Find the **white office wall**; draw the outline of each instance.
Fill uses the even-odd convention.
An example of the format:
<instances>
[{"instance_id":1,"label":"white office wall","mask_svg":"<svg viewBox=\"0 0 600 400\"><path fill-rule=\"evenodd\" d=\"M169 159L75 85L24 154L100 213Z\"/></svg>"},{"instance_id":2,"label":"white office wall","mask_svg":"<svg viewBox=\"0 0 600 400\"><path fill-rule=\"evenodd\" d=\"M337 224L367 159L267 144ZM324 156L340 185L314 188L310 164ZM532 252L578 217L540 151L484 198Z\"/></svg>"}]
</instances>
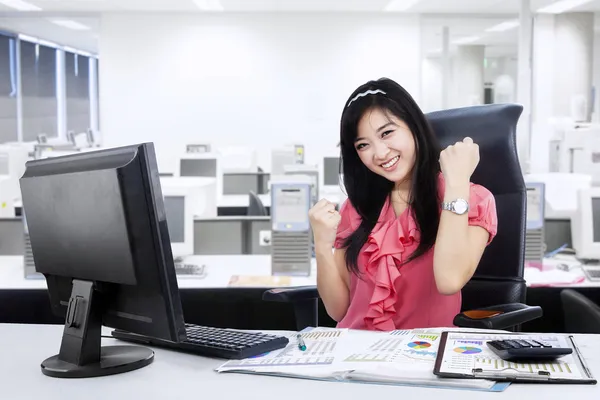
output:
<instances>
[{"instance_id":1,"label":"white office wall","mask_svg":"<svg viewBox=\"0 0 600 400\"><path fill-rule=\"evenodd\" d=\"M424 112L428 112L442 109L443 107L442 89L443 83L443 67L440 57L425 57L422 62L422 91L421 95L422 99L420 106Z\"/></svg>"},{"instance_id":2,"label":"white office wall","mask_svg":"<svg viewBox=\"0 0 600 400\"><path fill-rule=\"evenodd\" d=\"M270 149L274 146L300 142L306 144L306 162L316 162L325 154L336 153L339 139L339 119L348 96L360 84L368 80L386 76L399 81L419 102L421 80L420 29L418 16L390 16L355 14L219 14L200 16L161 13L161 15L111 14L103 15L99 40L101 125L106 145L113 146L153 140L158 150L162 170L172 169L172 161L188 142L209 142L215 145L248 145L258 149L259 165L270 171Z\"/></svg>"}]
</instances>

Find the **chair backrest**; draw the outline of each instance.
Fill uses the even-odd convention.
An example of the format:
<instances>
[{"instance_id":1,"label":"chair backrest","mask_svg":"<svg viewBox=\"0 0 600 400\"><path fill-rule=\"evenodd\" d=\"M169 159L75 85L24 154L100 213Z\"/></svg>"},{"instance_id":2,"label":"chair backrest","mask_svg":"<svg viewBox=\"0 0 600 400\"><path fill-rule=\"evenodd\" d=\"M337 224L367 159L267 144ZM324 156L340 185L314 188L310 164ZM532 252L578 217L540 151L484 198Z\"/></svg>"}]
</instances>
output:
<instances>
[{"instance_id":1,"label":"chair backrest","mask_svg":"<svg viewBox=\"0 0 600 400\"><path fill-rule=\"evenodd\" d=\"M462 290L463 299L462 308L466 310L507 303L525 302L526 286L523 278L526 230L526 188L518 158L516 143L516 126L522 111L522 106L514 104L494 104L466 107L432 112L426 115L443 148L469 136L479 145L480 155L480 162L471 178L472 182L484 186L494 195L497 207L498 227L497 235L485 251L473 277Z\"/></svg>"},{"instance_id":2,"label":"chair backrest","mask_svg":"<svg viewBox=\"0 0 600 400\"><path fill-rule=\"evenodd\" d=\"M596 304L584 295L573 289L565 289L561 291L561 299L565 325L565 332L570 333L587 333L596 334L600 333L600 306Z\"/></svg>"},{"instance_id":3,"label":"chair backrest","mask_svg":"<svg viewBox=\"0 0 600 400\"><path fill-rule=\"evenodd\" d=\"M250 190L249 195L249 204L247 214L249 216L267 216L268 214L266 208L261 200L257 194Z\"/></svg>"}]
</instances>

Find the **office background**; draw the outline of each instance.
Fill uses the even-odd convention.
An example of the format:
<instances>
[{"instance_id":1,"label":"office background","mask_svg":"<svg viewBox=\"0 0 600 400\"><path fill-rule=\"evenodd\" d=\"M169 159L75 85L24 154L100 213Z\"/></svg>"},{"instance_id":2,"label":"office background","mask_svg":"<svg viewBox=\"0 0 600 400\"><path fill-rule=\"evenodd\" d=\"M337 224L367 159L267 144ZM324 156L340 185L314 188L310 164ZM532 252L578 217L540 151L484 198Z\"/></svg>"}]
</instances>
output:
<instances>
[{"instance_id":1,"label":"office background","mask_svg":"<svg viewBox=\"0 0 600 400\"><path fill-rule=\"evenodd\" d=\"M174 173L187 144L208 143L216 149L235 145L254 149L260 170L271 173L273 149L292 144L304 144L304 164L323 165L325 157L339 157L339 120L349 94L363 82L385 76L400 82L413 96L425 112L477 104L519 103L524 106L517 133L523 173L549 173L553 163L552 143L565 124L588 126L598 136L600 68L600 0L454 0L261 0L31 1L0 0L0 143L36 141L40 134L59 141L69 141L69 133L92 131L103 148L142 142L155 142L160 172ZM195 220L194 255L269 255L260 233L269 229L269 216L255 217L251 220L219 221L207 217ZM0 249L5 257L25 254L22 223L13 220L2 225ZM573 246L568 218L548 219L544 238L547 250ZM585 164L577 172L597 176L596 166ZM215 238L230 235L227 246ZM247 202L240 207L229 204L218 208L247 208ZM590 289L589 296L600 296Z\"/></svg>"}]
</instances>

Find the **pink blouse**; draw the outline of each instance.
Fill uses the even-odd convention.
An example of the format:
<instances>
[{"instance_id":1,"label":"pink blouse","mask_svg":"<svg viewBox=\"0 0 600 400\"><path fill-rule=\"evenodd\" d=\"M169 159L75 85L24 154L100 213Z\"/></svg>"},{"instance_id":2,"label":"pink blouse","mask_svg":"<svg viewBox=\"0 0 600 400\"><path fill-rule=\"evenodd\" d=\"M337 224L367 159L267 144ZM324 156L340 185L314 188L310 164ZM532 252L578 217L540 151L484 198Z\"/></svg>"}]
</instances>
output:
<instances>
[{"instance_id":1,"label":"pink blouse","mask_svg":"<svg viewBox=\"0 0 600 400\"><path fill-rule=\"evenodd\" d=\"M338 324L338 328L345 328L387 331L397 329L404 329L453 326L453 318L461 310L461 292L451 295L443 295L438 292L433 273L433 248L422 256L398 268L399 263L409 256L418 246L420 234L415 221L407 209L397 218L389 199L384 205L377 223L359 255L358 264L361 275L350 274L350 304L346 314ZM497 220L495 199L489 190L482 186L471 183L468 218L470 225L481 226L489 232L489 243L497 233ZM339 248L343 247L343 240L353 232L360 224L360 217L347 199L340 209L341 218L334 247ZM444 180L440 173L439 189L442 194L444 190Z\"/></svg>"}]
</instances>

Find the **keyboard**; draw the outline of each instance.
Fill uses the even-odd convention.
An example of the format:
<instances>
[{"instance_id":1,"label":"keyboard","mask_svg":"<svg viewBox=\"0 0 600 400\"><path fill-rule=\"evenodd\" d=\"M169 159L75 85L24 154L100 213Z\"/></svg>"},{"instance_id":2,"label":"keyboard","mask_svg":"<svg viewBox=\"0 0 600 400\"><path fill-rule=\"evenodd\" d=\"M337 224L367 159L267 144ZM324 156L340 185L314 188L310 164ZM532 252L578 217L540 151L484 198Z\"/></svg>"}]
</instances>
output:
<instances>
[{"instance_id":1,"label":"keyboard","mask_svg":"<svg viewBox=\"0 0 600 400\"><path fill-rule=\"evenodd\" d=\"M176 276L186 276L203 277L206 275L205 270L205 266L201 265L182 263L176 263L175 266Z\"/></svg>"},{"instance_id":2,"label":"keyboard","mask_svg":"<svg viewBox=\"0 0 600 400\"><path fill-rule=\"evenodd\" d=\"M287 337L270 334L239 331L221 328L208 327L190 324L185 324L187 340L178 343L119 330L112 330L112 336L120 340L163 347L204 356L228 359L242 359L256 356L285 347L289 342Z\"/></svg>"},{"instance_id":3,"label":"keyboard","mask_svg":"<svg viewBox=\"0 0 600 400\"><path fill-rule=\"evenodd\" d=\"M582 268L588 280L593 281L600 281L600 267L598 266L588 266L584 265Z\"/></svg>"}]
</instances>

